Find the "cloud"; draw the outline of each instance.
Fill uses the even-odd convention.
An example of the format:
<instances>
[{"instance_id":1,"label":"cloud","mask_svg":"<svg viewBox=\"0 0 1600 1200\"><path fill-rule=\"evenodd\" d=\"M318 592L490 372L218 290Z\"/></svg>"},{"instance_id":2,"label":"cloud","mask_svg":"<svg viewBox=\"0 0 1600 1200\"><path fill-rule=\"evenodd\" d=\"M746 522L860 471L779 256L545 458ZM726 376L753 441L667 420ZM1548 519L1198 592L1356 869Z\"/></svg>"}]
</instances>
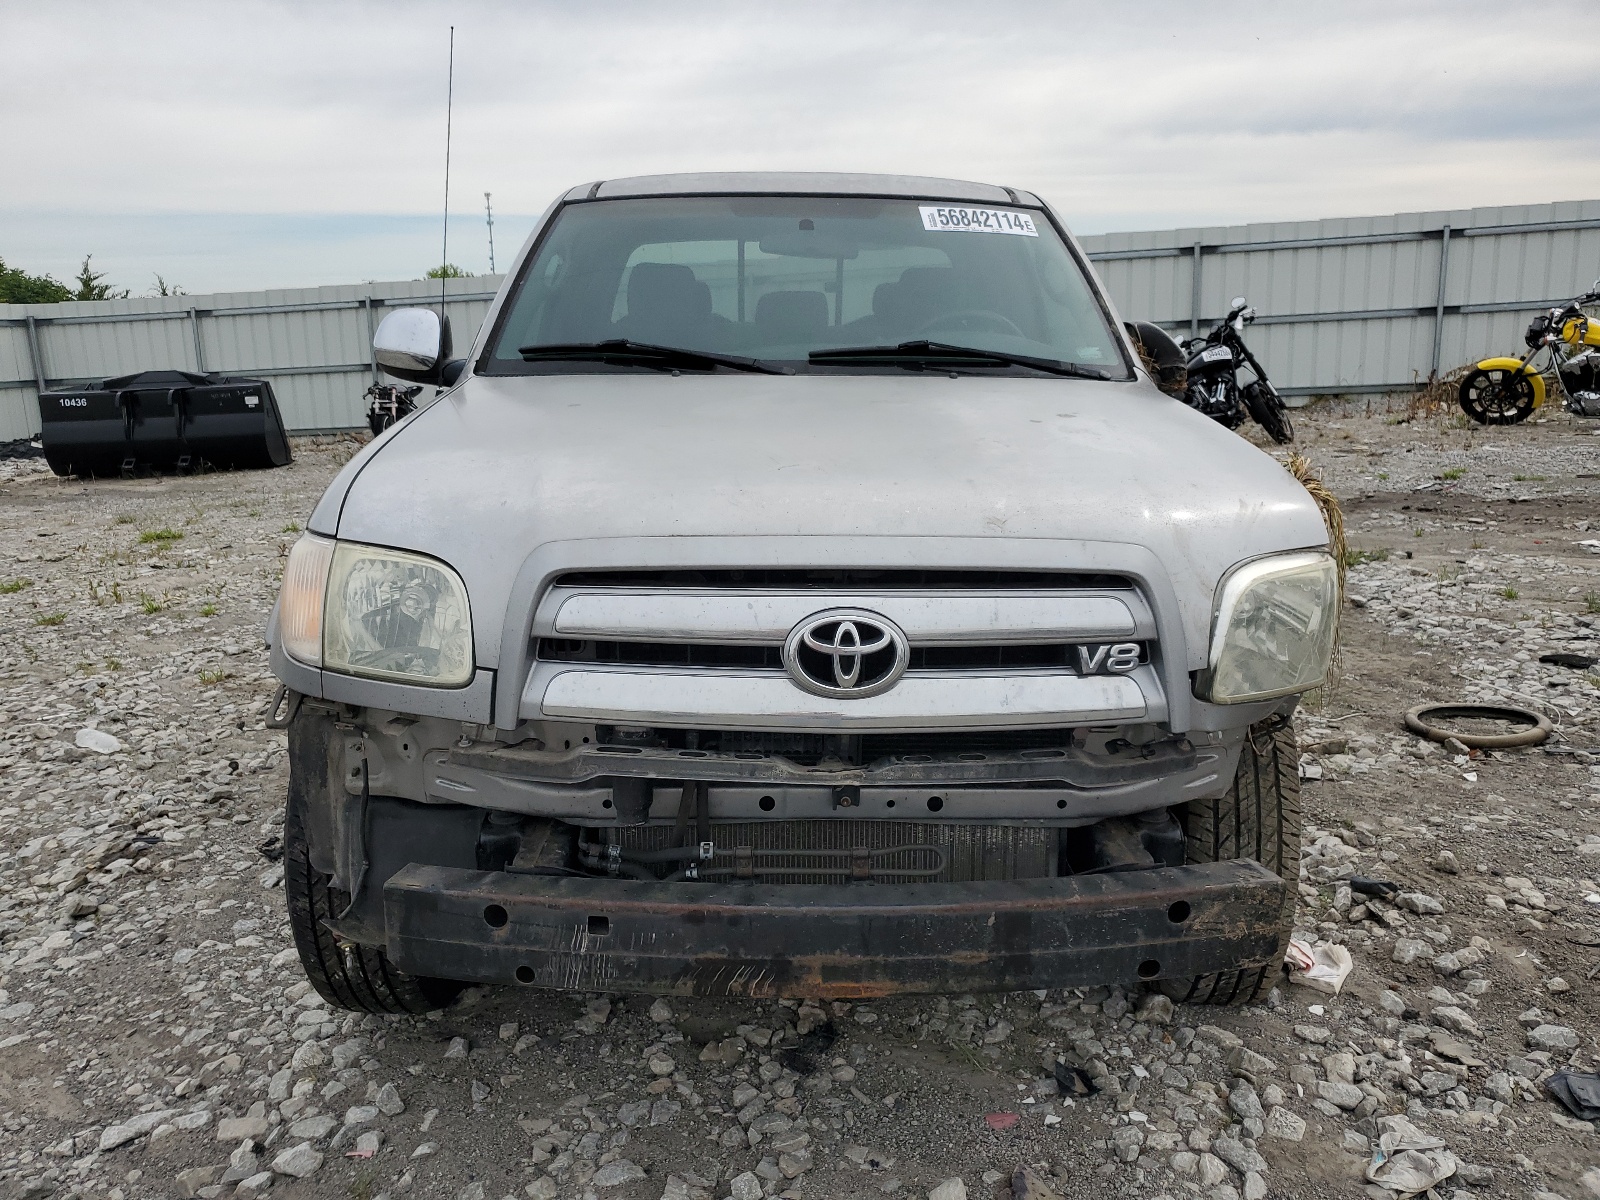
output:
<instances>
[{"instance_id":1,"label":"cloud","mask_svg":"<svg viewBox=\"0 0 1600 1200\"><path fill-rule=\"evenodd\" d=\"M70 274L87 250L135 290L157 270L192 289L417 276L434 258L442 186L446 27L457 24L452 196L464 266L486 268L480 196L495 193L499 256L509 259L512 235L567 186L587 179L694 169L838 169L946 175L1011 183L1047 196L1081 232L1581 199L1595 192L1600 138L1584 112L1562 115L1560 98L1584 96L1600 73L1600 42L1572 38L1557 56L1507 55L1506 33L1524 27L1526 8L1509 2L1267 4L956 2L772 5L721 3L307 3L166 1L159 4L0 0L0 27L16 61L54 65L47 84L9 90L0 129L0 161L13 165L0 198L0 256L31 269Z\"/></svg>"}]
</instances>

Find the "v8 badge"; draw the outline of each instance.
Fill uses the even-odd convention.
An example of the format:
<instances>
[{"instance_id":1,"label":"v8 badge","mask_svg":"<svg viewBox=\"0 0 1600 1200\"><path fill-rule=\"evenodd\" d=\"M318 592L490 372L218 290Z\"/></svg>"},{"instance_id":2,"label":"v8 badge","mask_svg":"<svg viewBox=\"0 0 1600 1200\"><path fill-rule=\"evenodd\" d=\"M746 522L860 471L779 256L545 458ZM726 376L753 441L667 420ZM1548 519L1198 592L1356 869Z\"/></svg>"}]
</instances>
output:
<instances>
[{"instance_id":1,"label":"v8 badge","mask_svg":"<svg viewBox=\"0 0 1600 1200\"><path fill-rule=\"evenodd\" d=\"M1141 649L1138 643L1076 645L1078 673L1083 676L1102 674L1125 674L1135 669L1140 663Z\"/></svg>"}]
</instances>

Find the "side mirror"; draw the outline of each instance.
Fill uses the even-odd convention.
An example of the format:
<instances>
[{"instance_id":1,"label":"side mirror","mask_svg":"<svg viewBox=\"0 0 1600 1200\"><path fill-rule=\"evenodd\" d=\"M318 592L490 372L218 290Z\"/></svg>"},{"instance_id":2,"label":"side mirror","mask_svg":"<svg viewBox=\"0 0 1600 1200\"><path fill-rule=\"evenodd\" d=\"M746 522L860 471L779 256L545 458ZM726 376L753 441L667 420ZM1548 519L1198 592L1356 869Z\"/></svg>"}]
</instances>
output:
<instances>
[{"instance_id":1,"label":"side mirror","mask_svg":"<svg viewBox=\"0 0 1600 1200\"><path fill-rule=\"evenodd\" d=\"M465 366L464 360L451 360L452 343L450 322L431 309L405 308L388 313L380 323L373 339L374 355L379 366L391 375L415 382L448 386L461 376Z\"/></svg>"}]
</instances>

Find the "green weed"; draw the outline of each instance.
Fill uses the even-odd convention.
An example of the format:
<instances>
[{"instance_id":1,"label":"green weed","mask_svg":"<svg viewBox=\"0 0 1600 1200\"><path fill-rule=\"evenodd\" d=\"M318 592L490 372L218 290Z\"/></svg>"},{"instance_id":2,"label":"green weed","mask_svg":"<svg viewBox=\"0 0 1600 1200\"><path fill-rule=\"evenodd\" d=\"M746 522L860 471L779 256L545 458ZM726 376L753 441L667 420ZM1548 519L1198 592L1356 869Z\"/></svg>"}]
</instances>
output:
<instances>
[{"instance_id":1,"label":"green weed","mask_svg":"<svg viewBox=\"0 0 1600 1200\"><path fill-rule=\"evenodd\" d=\"M34 624L40 626L61 626L65 621L67 615L63 612L55 612L57 613L41 614L35 618Z\"/></svg>"},{"instance_id":2,"label":"green weed","mask_svg":"<svg viewBox=\"0 0 1600 1200\"><path fill-rule=\"evenodd\" d=\"M0 594L14 594L32 586L34 581L30 578L20 577L0 582Z\"/></svg>"},{"instance_id":3,"label":"green weed","mask_svg":"<svg viewBox=\"0 0 1600 1200\"><path fill-rule=\"evenodd\" d=\"M140 601L143 612L150 615L163 611L165 604L146 593L140 593Z\"/></svg>"},{"instance_id":4,"label":"green weed","mask_svg":"<svg viewBox=\"0 0 1600 1200\"><path fill-rule=\"evenodd\" d=\"M1441 473L1440 478L1447 481L1455 481L1464 477L1467 473L1465 468L1455 467L1446 469Z\"/></svg>"},{"instance_id":5,"label":"green weed","mask_svg":"<svg viewBox=\"0 0 1600 1200\"><path fill-rule=\"evenodd\" d=\"M1353 549L1347 550L1344 556L1344 566L1348 568L1371 562L1380 562L1388 560L1391 552L1387 547L1370 550L1363 550Z\"/></svg>"},{"instance_id":6,"label":"green weed","mask_svg":"<svg viewBox=\"0 0 1600 1200\"><path fill-rule=\"evenodd\" d=\"M1501 590L1500 595L1507 600L1516 600L1520 597L1516 588L1510 586L1506 586Z\"/></svg>"},{"instance_id":7,"label":"green weed","mask_svg":"<svg viewBox=\"0 0 1600 1200\"><path fill-rule=\"evenodd\" d=\"M163 547L183 538L184 534L180 531L167 528L142 531L138 540L140 544L157 544Z\"/></svg>"}]
</instances>

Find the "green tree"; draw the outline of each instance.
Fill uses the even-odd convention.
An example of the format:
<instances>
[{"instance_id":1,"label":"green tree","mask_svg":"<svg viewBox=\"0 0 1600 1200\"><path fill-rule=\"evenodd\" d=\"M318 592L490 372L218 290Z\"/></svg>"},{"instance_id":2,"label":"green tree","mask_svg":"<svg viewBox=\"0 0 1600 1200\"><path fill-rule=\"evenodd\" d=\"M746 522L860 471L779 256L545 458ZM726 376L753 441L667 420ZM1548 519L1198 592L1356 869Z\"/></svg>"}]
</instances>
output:
<instances>
[{"instance_id":1,"label":"green tree","mask_svg":"<svg viewBox=\"0 0 1600 1200\"><path fill-rule=\"evenodd\" d=\"M174 296L181 296L187 294L181 286L167 283L162 275L158 273L154 274L155 282L154 295L163 297Z\"/></svg>"},{"instance_id":2,"label":"green tree","mask_svg":"<svg viewBox=\"0 0 1600 1200\"><path fill-rule=\"evenodd\" d=\"M435 279L458 278L471 278L471 273L454 264L448 262L429 269L426 273L426 278Z\"/></svg>"},{"instance_id":3,"label":"green tree","mask_svg":"<svg viewBox=\"0 0 1600 1200\"><path fill-rule=\"evenodd\" d=\"M77 278L78 288L76 293L69 298L79 300L99 300L128 298L129 293L128 289L115 290L103 282L104 273L94 272L91 267L91 255L86 255Z\"/></svg>"},{"instance_id":4,"label":"green tree","mask_svg":"<svg viewBox=\"0 0 1600 1200\"><path fill-rule=\"evenodd\" d=\"M0 303L20 304L27 303L55 303L74 298L71 290L48 275L30 275L21 269L9 267L0 258Z\"/></svg>"}]
</instances>

